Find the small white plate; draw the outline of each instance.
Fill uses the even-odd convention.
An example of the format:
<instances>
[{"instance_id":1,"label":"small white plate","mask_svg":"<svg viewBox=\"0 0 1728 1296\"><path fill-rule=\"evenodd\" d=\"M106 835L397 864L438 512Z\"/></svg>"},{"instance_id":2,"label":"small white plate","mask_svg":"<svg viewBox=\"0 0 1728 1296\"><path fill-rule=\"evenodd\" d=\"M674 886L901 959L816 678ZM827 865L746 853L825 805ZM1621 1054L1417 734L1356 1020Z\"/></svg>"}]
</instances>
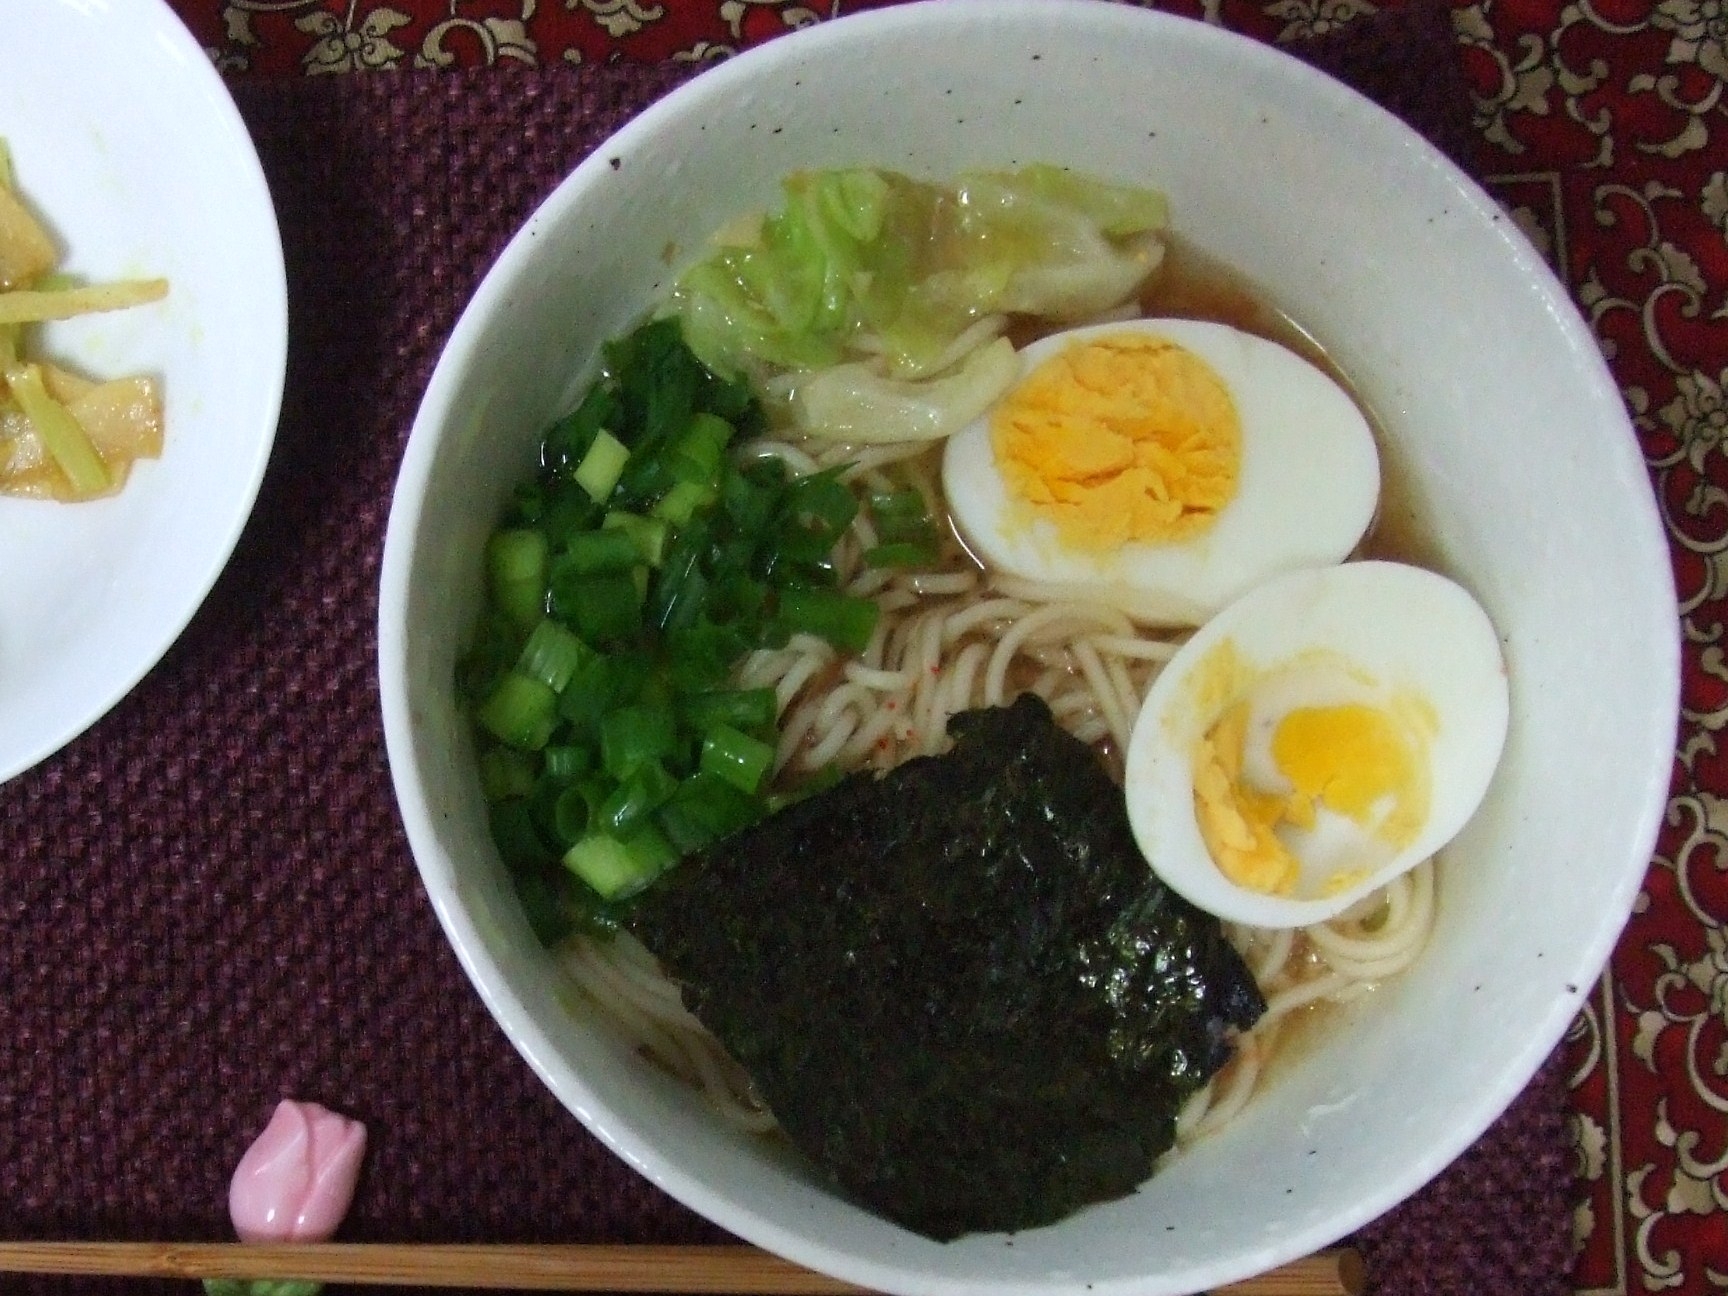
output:
<instances>
[{"instance_id":1,"label":"small white plate","mask_svg":"<svg viewBox=\"0 0 1728 1296\"><path fill-rule=\"evenodd\" d=\"M0 782L53 753L100 718L156 663L190 620L228 559L255 499L274 438L286 361L286 287L280 240L272 203L249 134L209 59L162 0L7 0L7 33L0 45L0 132L12 150L19 189L61 242L64 269L90 279L166 276L171 294L160 304L51 327L36 348L94 378L149 373L163 385L167 430L163 457L140 463L118 496L90 503L65 504L0 497Z\"/></svg>"}]
</instances>

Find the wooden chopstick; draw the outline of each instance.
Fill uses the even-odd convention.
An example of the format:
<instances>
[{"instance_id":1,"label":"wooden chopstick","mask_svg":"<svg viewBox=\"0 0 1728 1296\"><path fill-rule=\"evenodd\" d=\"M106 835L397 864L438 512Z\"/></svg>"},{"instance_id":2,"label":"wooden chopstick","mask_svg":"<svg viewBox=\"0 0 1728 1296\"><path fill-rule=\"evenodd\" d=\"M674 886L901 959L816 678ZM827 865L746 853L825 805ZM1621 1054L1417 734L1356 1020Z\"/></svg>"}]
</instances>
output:
<instances>
[{"instance_id":1,"label":"wooden chopstick","mask_svg":"<svg viewBox=\"0 0 1728 1296\"><path fill-rule=\"evenodd\" d=\"M742 1245L697 1246L299 1243L289 1244L0 1241L0 1273L180 1278L292 1278L343 1283L582 1291L747 1294L751 1296L844 1296L866 1290L808 1270L753 1247ZM1364 1285L1363 1263L1356 1250L1342 1249L1321 1252L1254 1278L1213 1290L1216 1296L1360 1296Z\"/></svg>"}]
</instances>

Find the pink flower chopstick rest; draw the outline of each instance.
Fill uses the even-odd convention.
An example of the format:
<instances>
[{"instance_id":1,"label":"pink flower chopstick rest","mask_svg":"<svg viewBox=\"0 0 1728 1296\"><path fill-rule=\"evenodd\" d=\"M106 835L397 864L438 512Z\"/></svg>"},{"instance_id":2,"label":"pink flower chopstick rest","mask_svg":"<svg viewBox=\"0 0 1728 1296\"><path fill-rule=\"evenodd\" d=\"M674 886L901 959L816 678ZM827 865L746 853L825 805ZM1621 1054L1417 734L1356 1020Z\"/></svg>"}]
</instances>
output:
<instances>
[{"instance_id":1,"label":"pink flower chopstick rest","mask_svg":"<svg viewBox=\"0 0 1728 1296\"><path fill-rule=\"evenodd\" d=\"M328 1240L338 1228L352 1199L366 1145L366 1126L314 1103L282 1100L265 1129L242 1157L230 1184L229 1210L236 1233L245 1242L314 1242Z\"/></svg>"}]
</instances>

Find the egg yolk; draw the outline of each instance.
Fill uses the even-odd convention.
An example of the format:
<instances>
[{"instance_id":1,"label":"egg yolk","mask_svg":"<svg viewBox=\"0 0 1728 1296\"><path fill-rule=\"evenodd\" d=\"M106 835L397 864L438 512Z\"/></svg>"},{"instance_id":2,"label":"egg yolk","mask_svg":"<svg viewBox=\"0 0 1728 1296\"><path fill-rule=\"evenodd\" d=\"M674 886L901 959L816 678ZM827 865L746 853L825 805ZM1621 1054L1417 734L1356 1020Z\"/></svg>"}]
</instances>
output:
<instances>
[{"instance_id":1,"label":"egg yolk","mask_svg":"<svg viewBox=\"0 0 1728 1296\"><path fill-rule=\"evenodd\" d=\"M996 459L1010 493L1053 522L1064 545L1101 553L1131 542L1164 543L1188 539L1205 531L1236 494L1241 456L1241 424L1234 400L1219 374L1197 355L1165 337L1123 332L1076 343L1043 362L999 403L991 418L991 438Z\"/></svg>"},{"instance_id":2,"label":"egg yolk","mask_svg":"<svg viewBox=\"0 0 1728 1296\"><path fill-rule=\"evenodd\" d=\"M1200 833L1216 865L1236 885L1267 894L1290 895L1302 877L1302 863L1279 836L1279 828L1313 829L1319 807L1352 821L1394 852L1413 840L1427 812L1427 774L1423 751L1406 706L1385 709L1361 703L1293 708L1279 719L1269 743L1273 763L1291 789L1280 792L1254 786L1243 774L1250 704L1241 700L1227 708L1201 739L1195 760L1194 800ZM1334 872L1320 887L1323 894L1334 894L1360 881L1363 869Z\"/></svg>"}]
</instances>

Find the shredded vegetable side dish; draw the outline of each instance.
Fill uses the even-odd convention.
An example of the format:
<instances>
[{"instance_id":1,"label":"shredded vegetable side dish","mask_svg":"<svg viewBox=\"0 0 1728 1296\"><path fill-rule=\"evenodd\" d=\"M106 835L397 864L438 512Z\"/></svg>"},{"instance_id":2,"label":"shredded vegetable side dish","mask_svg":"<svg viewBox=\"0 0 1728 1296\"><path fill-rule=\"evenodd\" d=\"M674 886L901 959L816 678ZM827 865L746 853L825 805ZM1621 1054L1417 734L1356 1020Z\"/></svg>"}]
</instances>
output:
<instances>
[{"instance_id":1,"label":"shredded vegetable side dish","mask_svg":"<svg viewBox=\"0 0 1728 1296\"><path fill-rule=\"evenodd\" d=\"M154 303L168 294L167 280L151 279L81 284L59 273L54 242L17 190L9 150L0 139L0 494L79 502L112 494L123 486L135 460L160 456L165 435L162 403L156 381L140 375L96 382L26 353L26 333L33 324Z\"/></svg>"}]
</instances>

